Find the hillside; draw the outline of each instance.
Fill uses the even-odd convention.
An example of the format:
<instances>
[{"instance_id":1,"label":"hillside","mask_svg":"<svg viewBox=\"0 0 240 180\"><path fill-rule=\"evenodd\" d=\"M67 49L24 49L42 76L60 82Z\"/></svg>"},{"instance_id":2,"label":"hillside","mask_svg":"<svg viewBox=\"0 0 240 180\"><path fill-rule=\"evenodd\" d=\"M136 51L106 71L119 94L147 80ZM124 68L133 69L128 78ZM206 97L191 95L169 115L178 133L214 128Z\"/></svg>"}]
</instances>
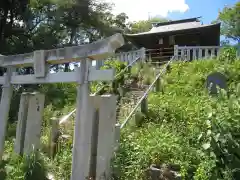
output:
<instances>
[{"instance_id":1,"label":"hillside","mask_svg":"<svg viewBox=\"0 0 240 180\"><path fill-rule=\"evenodd\" d=\"M236 60L232 61L223 61L215 59L211 60L196 61L187 63L177 62L173 64L171 72L162 78L162 93L152 93L149 98L149 114L141 128L137 128L131 125L123 129L121 136L121 145L113 164L117 179L130 179L134 180L147 179L146 171L152 163L159 167L162 164L175 165L183 179L207 180L208 179L240 179L238 168L240 164L239 142L240 122L239 114L240 110L240 84L238 84L240 77L240 61ZM210 73L215 71L219 71L226 75L228 82L228 90L220 92L218 96L212 97L208 95L208 91L205 87L206 78Z\"/></svg>"}]
</instances>

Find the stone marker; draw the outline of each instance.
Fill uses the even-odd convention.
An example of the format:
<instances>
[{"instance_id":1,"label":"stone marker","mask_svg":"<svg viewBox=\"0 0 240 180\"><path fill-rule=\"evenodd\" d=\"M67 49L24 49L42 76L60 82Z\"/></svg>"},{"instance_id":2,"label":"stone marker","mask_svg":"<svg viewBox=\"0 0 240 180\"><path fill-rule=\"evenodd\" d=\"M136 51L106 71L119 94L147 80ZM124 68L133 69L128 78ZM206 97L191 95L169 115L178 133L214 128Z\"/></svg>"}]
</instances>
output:
<instances>
[{"instance_id":1,"label":"stone marker","mask_svg":"<svg viewBox=\"0 0 240 180\"><path fill-rule=\"evenodd\" d=\"M23 153L27 155L29 155L34 151L40 148L40 142L41 130L41 126L43 118L44 104L45 98L44 94L43 94L36 92L30 94L28 105L28 109L27 118L25 135L24 144L24 148Z\"/></svg>"},{"instance_id":2,"label":"stone marker","mask_svg":"<svg viewBox=\"0 0 240 180\"><path fill-rule=\"evenodd\" d=\"M226 91L227 85L227 81L226 76L219 72L214 72L209 75L208 75L207 79L206 86L209 91L209 94L217 94L218 92L218 88L225 89Z\"/></svg>"}]
</instances>

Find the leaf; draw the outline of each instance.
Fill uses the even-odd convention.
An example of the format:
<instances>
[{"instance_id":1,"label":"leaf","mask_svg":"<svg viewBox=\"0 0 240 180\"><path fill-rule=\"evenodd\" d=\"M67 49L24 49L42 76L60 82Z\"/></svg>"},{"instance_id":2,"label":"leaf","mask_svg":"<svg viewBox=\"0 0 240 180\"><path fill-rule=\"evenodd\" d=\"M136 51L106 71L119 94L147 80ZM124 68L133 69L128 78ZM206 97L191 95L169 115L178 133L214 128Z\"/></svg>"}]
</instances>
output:
<instances>
[{"instance_id":1,"label":"leaf","mask_svg":"<svg viewBox=\"0 0 240 180\"><path fill-rule=\"evenodd\" d=\"M220 133L219 133L215 135L214 138L217 143L219 141Z\"/></svg>"},{"instance_id":2,"label":"leaf","mask_svg":"<svg viewBox=\"0 0 240 180\"><path fill-rule=\"evenodd\" d=\"M210 146L210 142L206 143L202 145L203 149L207 150L208 149L209 149L211 145Z\"/></svg>"},{"instance_id":3,"label":"leaf","mask_svg":"<svg viewBox=\"0 0 240 180\"><path fill-rule=\"evenodd\" d=\"M211 118L213 114L212 111L208 113L208 118Z\"/></svg>"},{"instance_id":4,"label":"leaf","mask_svg":"<svg viewBox=\"0 0 240 180\"><path fill-rule=\"evenodd\" d=\"M212 130L208 130L207 132L207 136L210 136L212 132L210 131Z\"/></svg>"}]
</instances>

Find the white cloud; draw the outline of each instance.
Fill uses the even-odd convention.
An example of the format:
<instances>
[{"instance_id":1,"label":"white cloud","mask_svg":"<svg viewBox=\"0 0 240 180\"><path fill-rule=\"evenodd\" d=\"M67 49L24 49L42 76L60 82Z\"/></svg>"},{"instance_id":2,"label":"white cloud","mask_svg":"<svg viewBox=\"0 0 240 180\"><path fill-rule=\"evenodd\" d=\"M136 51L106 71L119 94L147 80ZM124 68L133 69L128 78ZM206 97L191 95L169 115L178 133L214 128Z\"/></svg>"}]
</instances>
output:
<instances>
[{"instance_id":1,"label":"white cloud","mask_svg":"<svg viewBox=\"0 0 240 180\"><path fill-rule=\"evenodd\" d=\"M186 4L185 0L103 0L106 2L114 3L115 5L114 10L113 8L113 13L116 14L123 12L124 12L129 16L130 20L131 21L144 20L148 19L149 15L152 17L157 16L155 15L160 16L167 17L168 13L171 12L186 12L189 8L190 7Z\"/></svg>"}]
</instances>

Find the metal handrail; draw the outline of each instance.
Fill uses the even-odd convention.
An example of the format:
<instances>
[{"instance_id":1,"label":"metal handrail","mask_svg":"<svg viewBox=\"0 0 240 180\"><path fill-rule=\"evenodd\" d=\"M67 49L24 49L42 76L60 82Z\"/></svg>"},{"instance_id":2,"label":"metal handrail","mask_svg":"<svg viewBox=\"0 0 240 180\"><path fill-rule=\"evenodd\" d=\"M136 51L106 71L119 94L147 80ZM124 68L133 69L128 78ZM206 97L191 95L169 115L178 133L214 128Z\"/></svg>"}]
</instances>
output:
<instances>
[{"instance_id":1,"label":"metal handrail","mask_svg":"<svg viewBox=\"0 0 240 180\"><path fill-rule=\"evenodd\" d=\"M128 122L136 110L140 105L142 102L146 97L155 84L156 82L160 77L162 75L166 72L168 65L170 65L175 58L175 56L173 56L168 62L161 72L157 75L155 79L149 87L141 98L138 102L134 108L123 123L121 124L120 129L122 129Z\"/></svg>"}]
</instances>

